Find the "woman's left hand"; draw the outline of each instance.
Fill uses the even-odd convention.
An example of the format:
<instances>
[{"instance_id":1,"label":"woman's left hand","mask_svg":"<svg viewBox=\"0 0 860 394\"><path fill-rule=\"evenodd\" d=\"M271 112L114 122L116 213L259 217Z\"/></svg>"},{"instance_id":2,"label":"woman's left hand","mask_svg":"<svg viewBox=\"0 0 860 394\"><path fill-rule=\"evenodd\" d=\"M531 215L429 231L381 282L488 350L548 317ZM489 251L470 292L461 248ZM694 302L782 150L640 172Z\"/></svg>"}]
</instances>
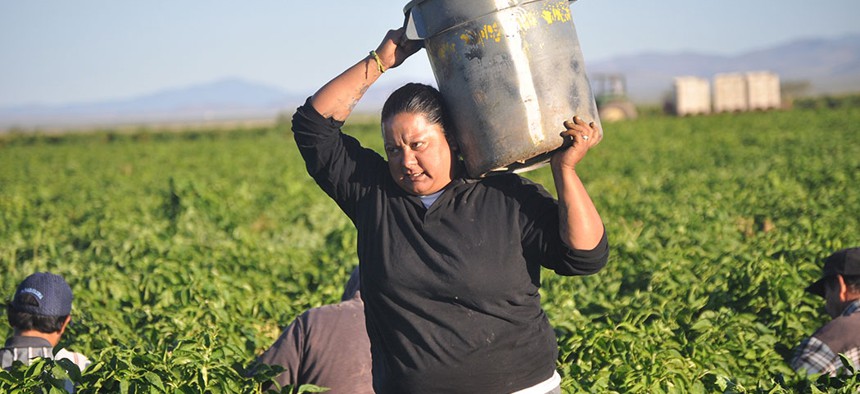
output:
<instances>
[{"instance_id":1,"label":"woman's left hand","mask_svg":"<svg viewBox=\"0 0 860 394\"><path fill-rule=\"evenodd\" d=\"M574 168L582 159L590 148L598 144L602 138L602 133L599 127L593 122L588 124L576 115L573 119L563 122L566 130L560 134L564 139L572 138L572 145L555 153L551 159L551 164L554 182L558 193L560 226L559 234L563 242L572 249L591 250L597 246L602 238L604 231L602 220L577 173Z\"/></svg>"},{"instance_id":2,"label":"woman's left hand","mask_svg":"<svg viewBox=\"0 0 860 394\"><path fill-rule=\"evenodd\" d=\"M559 134L564 138L571 138L573 142L572 146L559 151L554 154L551 160L551 165L555 168L563 170L575 170L575 166L580 162L590 148L594 147L602 140L603 134L599 127L593 122L587 123L576 115L572 120L566 120L564 123L565 131Z\"/></svg>"}]
</instances>

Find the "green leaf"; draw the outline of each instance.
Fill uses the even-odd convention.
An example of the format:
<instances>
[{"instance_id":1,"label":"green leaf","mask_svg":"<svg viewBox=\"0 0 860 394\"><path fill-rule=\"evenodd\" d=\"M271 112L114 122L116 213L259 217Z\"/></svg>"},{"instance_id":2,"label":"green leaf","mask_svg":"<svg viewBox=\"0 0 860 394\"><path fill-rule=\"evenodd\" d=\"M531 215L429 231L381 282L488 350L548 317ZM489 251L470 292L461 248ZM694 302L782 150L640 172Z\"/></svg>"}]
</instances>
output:
<instances>
[{"instance_id":1,"label":"green leaf","mask_svg":"<svg viewBox=\"0 0 860 394\"><path fill-rule=\"evenodd\" d=\"M839 353L838 355L846 372L850 375L854 375L856 373L857 369L852 360L842 353Z\"/></svg>"},{"instance_id":2,"label":"green leaf","mask_svg":"<svg viewBox=\"0 0 860 394\"><path fill-rule=\"evenodd\" d=\"M297 392L298 394L305 393L319 393L326 392L330 390L330 388L322 387L310 384L303 384L298 387L298 391Z\"/></svg>"},{"instance_id":3,"label":"green leaf","mask_svg":"<svg viewBox=\"0 0 860 394\"><path fill-rule=\"evenodd\" d=\"M162 380L159 376L152 372L145 372L144 377L149 383L157 388L162 392L166 391L163 384Z\"/></svg>"},{"instance_id":4,"label":"green leaf","mask_svg":"<svg viewBox=\"0 0 860 394\"><path fill-rule=\"evenodd\" d=\"M68 391L65 390L54 386L52 386L49 391L50 394L68 394Z\"/></svg>"}]
</instances>

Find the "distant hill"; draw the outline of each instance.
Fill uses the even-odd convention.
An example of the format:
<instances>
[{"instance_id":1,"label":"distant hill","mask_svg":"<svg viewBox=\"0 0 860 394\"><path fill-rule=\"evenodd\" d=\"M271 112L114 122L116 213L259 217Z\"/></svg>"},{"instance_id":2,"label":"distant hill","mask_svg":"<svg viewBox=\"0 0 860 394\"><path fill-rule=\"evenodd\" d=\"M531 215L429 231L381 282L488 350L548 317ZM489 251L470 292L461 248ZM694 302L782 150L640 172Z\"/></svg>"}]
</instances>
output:
<instances>
[{"instance_id":1,"label":"distant hill","mask_svg":"<svg viewBox=\"0 0 860 394\"><path fill-rule=\"evenodd\" d=\"M592 75L599 73L621 73L626 76L630 98L638 102L659 102L663 95L671 90L674 77L689 75L711 79L713 75L721 72L770 71L777 73L782 82L809 82L811 94L860 92L860 35L850 35L834 39L807 39L733 56L717 56L698 53L645 53L589 63L587 58L587 71Z\"/></svg>"},{"instance_id":2,"label":"distant hill","mask_svg":"<svg viewBox=\"0 0 860 394\"><path fill-rule=\"evenodd\" d=\"M0 130L18 127L26 129L39 128L51 128L86 127L105 125L138 124L213 123L228 121L257 120L274 120L279 114L292 111L304 102L313 92L292 93L275 87L233 78L208 83L167 90L128 99L64 105L34 105L0 108ZM376 114L389 94L407 81L402 79L375 84L366 94L355 110L360 112ZM428 80L423 83L434 83Z\"/></svg>"},{"instance_id":3,"label":"distant hill","mask_svg":"<svg viewBox=\"0 0 860 394\"><path fill-rule=\"evenodd\" d=\"M783 82L809 82L811 94L860 92L860 34L831 39L806 39L732 56L718 56L699 53L646 53L590 62L586 59L589 75L600 73L620 73L626 76L629 96L638 103L658 102L671 90L674 77L688 75L710 78L716 73L767 70L777 73ZM102 102L49 106L24 106L0 108L0 130L16 126L28 128L41 127L163 122L201 122L249 119L274 119L279 113L291 111L303 102L312 92L289 92L267 85L233 78L203 84L167 90L132 98ZM389 93L403 84L404 80L390 80L373 86L355 110L370 113L378 112ZM434 83L431 75L423 83Z\"/></svg>"},{"instance_id":4,"label":"distant hill","mask_svg":"<svg viewBox=\"0 0 860 394\"><path fill-rule=\"evenodd\" d=\"M25 106L0 108L0 127L17 125L28 126L80 125L155 122L200 122L237 119L272 118L281 109L302 102L306 96L288 93L278 88L233 78L208 83L167 90L128 99L100 102L50 106Z\"/></svg>"}]
</instances>

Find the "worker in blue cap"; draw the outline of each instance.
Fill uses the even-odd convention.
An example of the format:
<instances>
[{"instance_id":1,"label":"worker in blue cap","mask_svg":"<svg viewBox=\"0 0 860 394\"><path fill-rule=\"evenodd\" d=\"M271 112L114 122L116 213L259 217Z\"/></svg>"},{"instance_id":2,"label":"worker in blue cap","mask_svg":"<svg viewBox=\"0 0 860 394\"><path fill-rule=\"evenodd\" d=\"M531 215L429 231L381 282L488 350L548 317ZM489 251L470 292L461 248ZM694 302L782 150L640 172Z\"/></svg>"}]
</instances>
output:
<instances>
[{"instance_id":1,"label":"worker in blue cap","mask_svg":"<svg viewBox=\"0 0 860 394\"><path fill-rule=\"evenodd\" d=\"M84 370L91 362L84 356L64 349L55 350L71 320L71 309L73 297L71 288L62 276L46 272L38 272L29 276L19 284L12 300L7 306L7 318L13 329L13 334L0 349L0 365L4 369L10 369L17 360L28 365L34 358L67 359L73 362L80 370Z\"/></svg>"}]
</instances>

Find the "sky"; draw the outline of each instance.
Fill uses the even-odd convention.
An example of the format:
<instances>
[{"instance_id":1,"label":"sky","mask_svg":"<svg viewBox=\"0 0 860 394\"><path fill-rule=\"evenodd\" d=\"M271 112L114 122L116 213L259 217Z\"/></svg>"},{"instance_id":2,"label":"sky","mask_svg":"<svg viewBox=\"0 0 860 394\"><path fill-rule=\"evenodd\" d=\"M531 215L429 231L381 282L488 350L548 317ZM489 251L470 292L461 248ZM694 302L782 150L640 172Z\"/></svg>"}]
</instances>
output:
<instances>
[{"instance_id":1,"label":"sky","mask_svg":"<svg viewBox=\"0 0 860 394\"><path fill-rule=\"evenodd\" d=\"M158 0L136 1L81 0L0 1L0 107L84 103L129 98L165 90L203 84L227 78L238 78L298 93L311 93L377 46L388 29L403 25L405 0L339 1L292 0ZM806 38L831 38L860 33L860 0L658 0L579 0L570 5L585 62L648 52L696 52L705 54L732 55ZM433 79L427 56L422 50L396 70L397 78L428 81Z\"/></svg>"}]
</instances>

